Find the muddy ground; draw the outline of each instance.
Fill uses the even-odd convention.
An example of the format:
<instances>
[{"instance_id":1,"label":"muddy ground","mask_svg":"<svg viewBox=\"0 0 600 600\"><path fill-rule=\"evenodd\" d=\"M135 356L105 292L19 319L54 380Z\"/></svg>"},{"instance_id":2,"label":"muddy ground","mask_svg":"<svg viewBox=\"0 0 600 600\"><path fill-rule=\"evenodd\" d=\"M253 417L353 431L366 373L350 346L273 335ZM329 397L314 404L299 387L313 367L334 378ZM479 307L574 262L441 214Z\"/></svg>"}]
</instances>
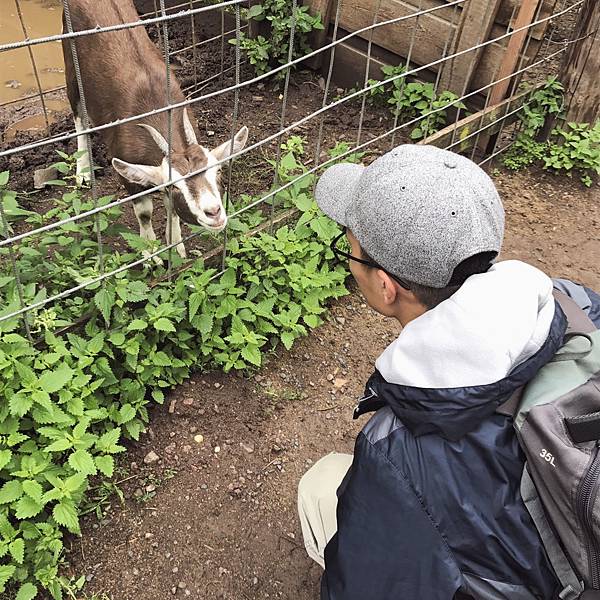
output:
<instances>
[{"instance_id":1,"label":"muddy ground","mask_svg":"<svg viewBox=\"0 0 600 600\"><path fill-rule=\"evenodd\" d=\"M279 352L260 373L250 378L232 374L198 374L185 385L172 391L163 406L154 408L148 433L139 444L133 445L121 464L120 485L126 499L122 505L114 495L104 506L106 513L100 520L93 514L85 518L82 539L72 539L69 573L86 573L89 593L103 593L112 600L161 600L172 597L201 599L260 600L269 598L316 600L321 569L305 556L296 509L296 486L304 471L321 456L331 451L351 452L355 435L367 420L352 421L352 409L380 351L398 334L399 326L377 315L364 304L358 291L333 305L329 322L288 352ZM523 258L554 276L567 276L600 290L600 228L600 195L597 188L585 191L577 182L540 173L512 174L500 170L494 175L506 205L507 229L504 258ZM157 462L145 465L144 458L152 451L159 457ZM198 435L204 436L200 445L193 439Z\"/></svg>"}]
</instances>

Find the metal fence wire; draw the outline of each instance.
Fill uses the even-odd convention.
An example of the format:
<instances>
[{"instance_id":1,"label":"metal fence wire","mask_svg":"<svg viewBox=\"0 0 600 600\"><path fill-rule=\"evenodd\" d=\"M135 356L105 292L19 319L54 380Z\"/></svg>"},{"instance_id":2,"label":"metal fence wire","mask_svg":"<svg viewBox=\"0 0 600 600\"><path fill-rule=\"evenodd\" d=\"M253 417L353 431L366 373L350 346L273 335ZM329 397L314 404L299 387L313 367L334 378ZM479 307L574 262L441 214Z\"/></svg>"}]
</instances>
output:
<instances>
[{"instance_id":1,"label":"metal fence wire","mask_svg":"<svg viewBox=\"0 0 600 600\"><path fill-rule=\"evenodd\" d=\"M27 28L18 0L14 0L25 39L0 45L0 53L27 47L36 78L37 92L10 102L22 102L40 97L48 135L33 142L0 150L0 161L20 153L34 153L44 147L66 142L80 135L85 136L88 156L93 161L92 135L110 128L165 113L169 114L168 147L169 181L102 205L98 203L98 181L91 161L90 190L93 208L75 215L9 236L4 207L0 204L0 216L6 236L0 239L0 248L7 247L20 301L18 310L0 312L0 322L23 315L27 335L31 336L26 315L130 269L137 267L161 255L170 255L173 248L200 235L196 232L174 242L170 225L166 245L114 270L104 270L103 257L110 249L103 239L98 218L102 212L164 190L170 194L173 185L207 171L209 165L174 179L171 167L172 131L171 116L175 110L187 107L202 108L217 101L223 115L231 98L231 155L216 164L228 168L226 210L230 219L270 201L268 226L272 229L277 219L276 196L301 180L354 153L371 149L380 152L394 145L398 135L404 134L426 117L420 116L401 122L397 114L388 130L365 139L364 128L367 98L380 87L395 82L406 84L407 79L424 78L434 70L434 90L439 90L442 66L472 55L472 65L483 49L518 35L527 35L515 68L508 74L500 73L500 60L491 82L470 91L467 84L449 105L431 109L430 116L453 107L455 111L452 133L444 147L457 151L470 140L471 156L484 166L513 145L518 126L507 126L512 115L522 109L507 103L492 122L484 120L494 88L505 82L511 86L507 97L513 96L523 75L536 70L566 52L570 41L556 43L556 22L569 13L576 13L585 0L556 0L549 15L542 16L543 1L539 2L534 17L528 24L514 27L520 2L515 3L506 31L494 37L483 29L478 42L466 48L456 47L452 36L456 35L459 12L476 0L451 0L437 6L418 0L413 12L396 16L382 10L382 0L376 0L371 24L348 33L339 26L344 0L337 0L332 16L330 41L294 59L294 38L297 33L297 1L290 1L290 27L287 60L265 73L241 78L248 71L240 50L240 39L251 30L242 18L242 11L248 7L248 0L232 0L211 4L190 0L169 6L162 0L155 2L154 11L142 15L139 21L74 32L69 13L69 0L62 0L67 32L34 39L28 39ZM91 92L83 87L76 42L78 38L143 26L158 35L160 48L163 54L167 86L165 106L102 125L91 125L86 108L86 95ZM100 274L51 296L30 304L25 304L16 256L19 242L85 219L95 219ZM62 90L64 86L43 90L32 48L37 45L66 40L70 47L82 105L83 132L69 131L51 137L45 97ZM234 153L234 136L242 120L241 91L263 83L265 92L281 97L281 107L278 131L267 136L261 130L250 131L253 142ZM273 163L272 187L257 199L232 212L236 200L230 196L232 178L236 168L235 160L254 152L266 152L275 142L276 148ZM410 24L409 49L403 62L404 70L382 81L372 81L374 35L378 29L399 23ZM326 59L319 91L322 95L319 109L288 123L289 88L293 84L292 69L319 59ZM332 98L333 74L340 46L360 36L368 40L364 75L359 76L362 86L340 97ZM324 160L322 155L326 118L339 108L358 99L361 104L356 129L355 143L340 155ZM442 11L452 11L452 26L440 57L424 65L415 65L412 53L419 38L420 20ZM316 125L316 139L311 140L314 149L303 173L284 183L280 180L281 142L286 135L299 131L311 121ZM186 101L171 102L172 61L182 55L192 59L193 83L183 89ZM220 70L201 80L198 53L213 43L219 44ZM471 132L457 139L461 119L465 117L464 102L469 102L483 109ZM170 29L176 22L189 24L191 43L177 49L170 48ZM219 11L220 34L202 38L196 19ZM549 25L535 56L527 58L533 30ZM492 130L496 133L487 155L476 156L480 141ZM225 230L220 266L225 269L227 237L235 234ZM282 88L271 92L271 82L276 75L283 79ZM225 14L234 19L235 27L227 30ZM168 214L174 209L170 200L166 207ZM231 38L237 42L234 49L227 43ZM233 74L233 84L226 77ZM169 279L172 274L169 260Z\"/></svg>"}]
</instances>

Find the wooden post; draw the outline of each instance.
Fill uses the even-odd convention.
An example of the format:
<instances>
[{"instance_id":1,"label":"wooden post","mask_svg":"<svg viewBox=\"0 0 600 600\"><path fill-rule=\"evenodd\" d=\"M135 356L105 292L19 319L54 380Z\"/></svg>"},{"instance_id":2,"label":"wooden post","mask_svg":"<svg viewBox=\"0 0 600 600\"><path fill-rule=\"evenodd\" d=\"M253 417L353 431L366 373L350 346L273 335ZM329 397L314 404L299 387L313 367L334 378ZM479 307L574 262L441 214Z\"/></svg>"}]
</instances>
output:
<instances>
[{"instance_id":1,"label":"wooden post","mask_svg":"<svg viewBox=\"0 0 600 600\"><path fill-rule=\"evenodd\" d=\"M489 101L489 105L494 105L502 101L506 96L511 80L510 78L504 79L514 73L530 29L524 29L513 34L510 38L498 74L497 78L499 82L492 88ZM523 0L514 25L515 30L531 25L539 5L540 0Z\"/></svg>"},{"instance_id":2,"label":"wooden post","mask_svg":"<svg viewBox=\"0 0 600 600\"><path fill-rule=\"evenodd\" d=\"M336 4L336 0L311 0L309 4L310 6L310 12L313 16L320 12L323 30L316 30L311 33L310 38L310 45L313 50L318 50L326 43L328 32L330 22L334 13L334 9ZM302 64L307 66L315 70L319 69L323 63L324 53L320 53Z\"/></svg>"},{"instance_id":3,"label":"wooden post","mask_svg":"<svg viewBox=\"0 0 600 600\"><path fill-rule=\"evenodd\" d=\"M463 7L460 20L454 40L448 53L452 54L475 47L488 39L502 0L470 0ZM473 74L481 57L483 48L478 48L445 62L442 67L442 73L439 86L439 90L449 90L461 96L466 89L467 90Z\"/></svg>"},{"instance_id":4,"label":"wooden post","mask_svg":"<svg viewBox=\"0 0 600 600\"><path fill-rule=\"evenodd\" d=\"M559 78L565 87L568 104L566 117L569 122L583 122L593 124L600 118L600 87L598 80L600 69L600 2L596 0L586 0L581 9L578 22L574 31L572 44L566 55Z\"/></svg>"}]
</instances>

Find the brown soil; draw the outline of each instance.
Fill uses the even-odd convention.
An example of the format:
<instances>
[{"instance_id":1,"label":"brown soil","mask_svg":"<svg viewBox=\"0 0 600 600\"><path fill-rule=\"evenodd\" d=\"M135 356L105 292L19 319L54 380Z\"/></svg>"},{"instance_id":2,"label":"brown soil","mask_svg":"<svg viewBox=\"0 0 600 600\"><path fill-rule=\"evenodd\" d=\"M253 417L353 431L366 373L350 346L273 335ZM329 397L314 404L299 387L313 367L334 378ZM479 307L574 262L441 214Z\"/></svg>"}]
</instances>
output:
<instances>
[{"instance_id":1,"label":"brown soil","mask_svg":"<svg viewBox=\"0 0 600 600\"><path fill-rule=\"evenodd\" d=\"M289 352L279 352L259 374L249 378L231 374L199 374L169 395L163 407L154 407L149 432L139 444L133 445L121 464L120 484L126 499L123 505L113 496L106 514L99 522L95 516L85 518L82 539L71 539L70 572L88 576L88 593L104 591L111 600L160 600L170 597L249 599L282 598L292 600L316 600L320 569L305 556L296 510L296 487L305 470L322 455L332 451L351 452L356 433L365 421L353 422L351 411L378 354L398 333L399 327L368 309L357 291L333 306L329 322ZM521 174L499 173L495 176L508 212L505 258L522 258L556 276L567 276L600 290L599 259L600 195L597 188L584 191L578 183L541 173ZM149 466L143 458L152 450L161 458ZM197 434L203 435L203 443L193 441Z\"/></svg>"}]
</instances>

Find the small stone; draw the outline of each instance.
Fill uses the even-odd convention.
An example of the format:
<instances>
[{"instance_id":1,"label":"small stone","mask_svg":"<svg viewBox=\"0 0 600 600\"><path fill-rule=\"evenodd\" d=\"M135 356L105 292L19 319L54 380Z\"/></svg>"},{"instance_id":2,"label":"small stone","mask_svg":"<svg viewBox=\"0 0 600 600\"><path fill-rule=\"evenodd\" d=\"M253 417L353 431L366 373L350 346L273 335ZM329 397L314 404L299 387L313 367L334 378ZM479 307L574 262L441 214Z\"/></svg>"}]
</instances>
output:
<instances>
[{"instance_id":1,"label":"small stone","mask_svg":"<svg viewBox=\"0 0 600 600\"><path fill-rule=\"evenodd\" d=\"M178 587L181 589L185 589L187 587L185 583L186 582L181 581L178 583Z\"/></svg>"},{"instance_id":2,"label":"small stone","mask_svg":"<svg viewBox=\"0 0 600 600\"><path fill-rule=\"evenodd\" d=\"M331 374L328 374L326 378L328 382L329 380L331 383L334 379L334 375L330 373Z\"/></svg>"},{"instance_id":3,"label":"small stone","mask_svg":"<svg viewBox=\"0 0 600 600\"><path fill-rule=\"evenodd\" d=\"M172 430L169 434L169 437L173 438L174 436L175 438L176 433L173 431Z\"/></svg>"},{"instance_id":4,"label":"small stone","mask_svg":"<svg viewBox=\"0 0 600 600\"><path fill-rule=\"evenodd\" d=\"M43 189L46 185L47 182L58 179L58 173L55 167L47 167L49 168L38 169L34 171L34 189Z\"/></svg>"},{"instance_id":5,"label":"small stone","mask_svg":"<svg viewBox=\"0 0 600 600\"><path fill-rule=\"evenodd\" d=\"M150 484L145 488L146 492L150 493L156 490L156 486L154 484Z\"/></svg>"},{"instance_id":6,"label":"small stone","mask_svg":"<svg viewBox=\"0 0 600 600\"><path fill-rule=\"evenodd\" d=\"M151 451L145 456L144 460L144 464L151 464L156 462L160 459L158 455L153 451Z\"/></svg>"},{"instance_id":7,"label":"small stone","mask_svg":"<svg viewBox=\"0 0 600 600\"><path fill-rule=\"evenodd\" d=\"M344 317L339 316L337 317L336 318L337 322L343 325L345 324L346 320Z\"/></svg>"},{"instance_id":8,"label":"small stone","mask_svg":"<svg viewBox=\"0 0 600 600\"><path fill-rule=\"evenodd\" d=\"M134 567L132 571L133 575L137 577L139 575L139 571L138 569Z\"/></svg>"},{"instance_id":9,"label":"small stone","mask_svg":"<svg viewBox=\"0 0 600 600\"><path fill-rule=\"evenodd\" d=\"M264 99L264 97L259 95L254 95L253 94L252 99L257 102L262 102Z\"/></svg>"},{"instance_id":10,"label":"small stone","mask_svg":"<svg viewBox=\"0 0 600 600\"><path fill-rule=\"evenodd\" d=\"M197 430L197 427L194 426L190 428L190 432L193 434L195 434Z\"/></svg>"},{"instance_id":11,"label":"small stone","mask_svg":"<svg viewBox=\"0 0 600 600\"><path fill-rule=\"evenodd\" d=\"M168 410L169 413L172 414L175 412L177 400L175 399L174 399L170 401L170 402Z\"/></svg>"},{"instance_id":12,"label":"small stone","mask_svg":"<svg viewBox=\"0 0 600 600\"><path fill-rule=\"evenodd\" d=\"M178 567L174 566L176 567L173 567L172 571L174 574L178 573L179 570Z\"/></svg>"},{"instance_id":13,"label":"small stone","mask_svg":"<svg viewBox=\"0 0 600 600\"><path fill-rule=\"evenodd\" d=\"M5 87L12 89L16 89L22 86L22 83L17 80L10 80L5 82Z\"/></svg>"},{"instance_id":14,"label":"small stone","mask_svg":"<svg viewBox=\"0 0 600 600\"><path fill-rule=\"evenodd\" d=\"M186 454L190 452L192 447L189 445L184 445L182 450L184 454Z\"/></svg>"},{"instance_id":15,"label":"small stone","mask_svg":"<svg viewBox=\"0 0 600 600\"><path fill-rule=\"evenodd\" d=\"M221 450L220 446L215 446L214 449L214 453L217 454L218 454Z\"/></svg>"},{"instance_id":16,"label":"small stone","mask_svg":"<svg viewBox=\"0 0 600 600\"><path fill-rule=\"evenodd\" d=\"M248 453L250 454L254 452L254 446L252 443L248 444L244 443L245 442L240 442L240 446Z\"/></svg>"},{"instance_id":17,"label":"small stone","mask_svg":"<svg viewBox=\"0 0 600 600\"><path fill-rule=\"evenodd\" d=\"M139 498L143 496L144 495L144 491L140 488L136 488L136 489L134 492L134 497Z\"/></svg>"},{"instance_id":18,"label":"small stone","mask_svg":"<svg viewBox=\"0 0 600 600\"><path fill-rule=\"evenodd\" d=\"M207 132L206 133L208 137L213 137L215 135L215 131L211 130L207 130Z\"/></svg>"},{"instance_id":19,"label":"small stone","mask_svg":"<svg viewBox=\"0 0 600 600\"><path fill-rule=\"evenodd\" d=\"M204 440L204 438L202 434L198 434L194 436L194 439L195 443L200 444L202 444Z\"/></svg>"},{"instance_id":20,"label":"small stone","mask_svg":"<svg viewBox=\"0 0 600 600\"><path fill-rule=\"evenodd\" d=\"M152 539L154 536L155 535L150 532L146 532L144 537L146 538L144 539Z\"/></svg>"},{"instance_id":21,"label":"small stone","mask_svg":"<svg viewBox=\"0 0 600 600\"><path fill-rule=\"evenodd\" d=\"M222 385L218 382L215 382L214 385L215 389L219 389L221 386Z\"/></svg>"},{"instance_id":22,"label":"small stone","mask_svg":"<svg viewBox=\"0 0 600 600\"><path fill-rule=\"evenodd\" d=\"M192 398L186 398L183 400L183 404L186 406L192 406L194 403L194 399Z\"/></svg>"},{"instance_id":23,"label":"small stone","mask_svg":"<svg viewBox=\"0 0 600 600\"><path fill-rule=\"evenodd\" d=\"M333 382L333 384L336 389L340 389L346 385L348 381L347 379L340 378L336 378Z\"/></svg>"}]
</instances>

